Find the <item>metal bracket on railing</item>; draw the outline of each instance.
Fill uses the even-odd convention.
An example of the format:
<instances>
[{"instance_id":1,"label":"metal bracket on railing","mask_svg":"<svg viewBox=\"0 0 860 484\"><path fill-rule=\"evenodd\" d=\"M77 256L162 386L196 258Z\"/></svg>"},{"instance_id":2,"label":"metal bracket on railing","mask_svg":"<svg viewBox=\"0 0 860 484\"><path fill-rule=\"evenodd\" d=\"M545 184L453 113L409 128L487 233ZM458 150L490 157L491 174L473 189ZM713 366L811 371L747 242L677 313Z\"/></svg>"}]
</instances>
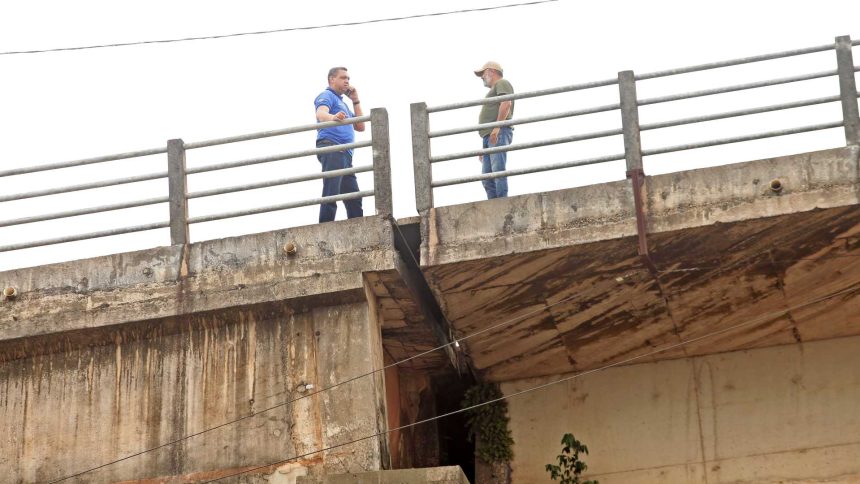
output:
<instances>
[{"instance_id":1,"label":"metal bracket on railing","mask_svg":"<svg viewBox=\"0 0 860 484\"><path fill-rule=\"evenodd\" d=\"M836 51L844 127L847 145L860 145L860 115L858 109L857 92L852 51L852 42L849 36L841 36L836 38Z\"/></svg>"}]
</instances>

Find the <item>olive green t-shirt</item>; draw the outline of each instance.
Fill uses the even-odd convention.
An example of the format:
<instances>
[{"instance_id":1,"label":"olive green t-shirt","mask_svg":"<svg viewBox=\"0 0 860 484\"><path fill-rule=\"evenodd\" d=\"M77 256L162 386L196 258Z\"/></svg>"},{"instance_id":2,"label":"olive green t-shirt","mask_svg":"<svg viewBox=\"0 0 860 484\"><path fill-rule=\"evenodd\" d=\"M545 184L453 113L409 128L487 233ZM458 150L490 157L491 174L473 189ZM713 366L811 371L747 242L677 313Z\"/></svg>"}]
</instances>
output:
<instances>
[{"instance_id":1,"label":"olive green t-shirt","mask_svg":"<svg viewBox=\"0 0 860 484\"><path fill-rule=\"evenodd\" d=\"M499 103L483 104L479 117L479 124L489 123L498 121ZM485 97L487 98L515 93L509 81L503 78L498 80L494 86L490 90ZM488 129L483 129L478 132L481 137L489 135L493 128ZM514 102L512 101L510 110L506 119L512 119L514 108Z\"/></svg>"}]
</instances>

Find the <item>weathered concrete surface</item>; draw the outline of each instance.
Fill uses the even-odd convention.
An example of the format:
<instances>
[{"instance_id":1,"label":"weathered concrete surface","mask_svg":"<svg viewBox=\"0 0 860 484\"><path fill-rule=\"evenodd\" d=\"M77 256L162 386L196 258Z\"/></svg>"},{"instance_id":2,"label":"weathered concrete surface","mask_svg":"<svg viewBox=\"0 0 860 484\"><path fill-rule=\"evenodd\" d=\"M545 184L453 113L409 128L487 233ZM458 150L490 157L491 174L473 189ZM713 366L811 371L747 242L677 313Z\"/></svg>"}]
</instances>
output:
<instances>
[{"instance_id":1,"label":"weathered concrete surface","mask_svg":"<svg viewBox=\"0 0 860 484\"><path fill-rule=\"evenodd\" d=\"M415 484L424 483L447 484L470 484L462 470L456 466L438 467L415 469L392 470L352 474L328 475L320 478L308 477L301 477L297 478L297 484Z\"/></svg>"},{"instance_id":2,"label":"weathered concrete surface","mask_svg":"<svg viewBox=\"0 0 860 484\"><path fill-rule=\"evenodd\" d=\"M394 246L390 220L378 217L365 218L192 244L184 255L182 247L169 247L0 273L0 283L18 288L18 298L0 303L0 430L11 439L0 442L0 468L8 469L11 482L43 481L75 473L253 413L300 396L304 383L322 389L383 367L382 331L395 331L389 354L436 346L435 333L426 326L426 313L403 278L404 265ZM383 436L300 458L287 473L278 461L383 431L386 425L383 373L379 372L328 391L212 431L181 444L153 451L81 477L80 482L108 482L125 479L150 479L154 482L197 482L263 466L238 481L263 482L270 478L293 479L303 473L313 475L376 470L388 465L387 441ZM409 362L412 372L448 364L443 352ZM297 254L289 257L282 249L290 241L298 246Z\"/></svg>"},{"instance_id":3,"label":"weathered concrete surface","mask_svg":"<svg viewBox=\"0 0 860 484\"><path fill-rule=\"evenodd\" d=\"M66 476L260 411L301 396L306 383L320 389L381 367L380 325L368 303L321 307L300 313L286 305L276 303L183 317L174 321L155 321L135 328L119 327L110 331L115 340L103 345L79 346L0 364L0 432L10 438L0 440L0 468L6 470L2 482L43 482ZM272 410L185 441L81 476L77 482L98 482L189 475L175 482L188 482L224 476L377 433L385 428L382 398L383 378L378 374ZM347 472L380 469L384 452L379 440L373 439L300 458L297 463L313 472Z\"/></svg>"},{"instance_id":4,"label":"weathered concrete surface","mask_svg":"<svg viewBox=\"0 0 860 484\"><path fill-rule=\"evenodd\" d=\"M365 217L334 223L298 227L285 230L193 243L186 255L180 245L70 262L9 271L0 273L0 283L17 288L19 295L14 303L0 306L0 341L135 322L142 318L153 319L289 299L305 307L363 297L363 272L394 269L395 256L390 224L377 217ZM287 242L294 242L298 248L296 256L288 256L282 249Z\"/></svg>"},{"instance_id":5,"label":"weathered concrete surface","mask_svg":"<svg viewBox=\"0 0 860 484\"><path fill-rule=\"evenodd\" d=\"M467 354L477 368L496 381L589 369L639 356L748 321L755 324L646 358L656 360L860 334L860 296L860 249L860 185L857 147L853 147L651 177L646 180L649 251L658 271L653 274L638 255L633 201L628 181L432 209L422 217L422 266L458 338L512 319L514 323L465 341ZM796 306L848 289L840 297L800 309ZM784 187L779 193L770 190L770 180L779 179Z\"/></svg>"},{"instance_id":6,"label":"weathered concrete surface","mask_svg":"<svg viewBox=\"0 0 860 484\"><path fill-rule=\"evenodd\" d=\"M588 446L590 454L584 457L590 476L602 484L675 483L860 483L860 336L844 338L618 367L574 379L508 400L514 441L513 482L518 483L551 482L543 468L560 452L562 435L569 431ZM508 395L567 375L503 382L502 391Z\"/></svg>"}]
</instances>

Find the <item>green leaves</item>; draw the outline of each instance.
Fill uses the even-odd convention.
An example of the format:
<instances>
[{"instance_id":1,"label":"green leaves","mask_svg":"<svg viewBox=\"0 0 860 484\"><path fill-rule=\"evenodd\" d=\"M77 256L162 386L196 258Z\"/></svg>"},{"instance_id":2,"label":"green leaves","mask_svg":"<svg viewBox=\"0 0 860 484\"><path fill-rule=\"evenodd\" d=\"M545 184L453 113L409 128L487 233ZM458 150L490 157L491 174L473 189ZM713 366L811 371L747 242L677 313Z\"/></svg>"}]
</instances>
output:
<instances>
[{"instance_id":1,"label":"green leaves","mask_svg":"<svg viewBox=\"0 0 860 484\"><path fill-rule=\"evenodd\" d=\"M469 428L469 438L472 442L477 435L481 443L476 450L476 454L483 460L489 463L510 461L513 456L512 446L513 442L508 425L507 405L504 400L500 400L503 396L498 386L491 383L480 383L466 391L461 407L465 408L491 401L492 403L467 411L466 415Z\"/></svg>"},{"instance_id":2,"label":"green leaves","mask_svg":"<svg viewBox=\"0 0 860 484\"><path fill-rule=\"evenodd\" d=\"M588 448L573 436L573 434L567 433L561 438L562 449L562 453L557 456L558 465L548 464L544 468L550 475L552 480L558 480L563 484L600 484L595 480L580 481L580 475L587 469L587 465L580 458L580 454L588 455Z\"/></svg>"}]
</instances>

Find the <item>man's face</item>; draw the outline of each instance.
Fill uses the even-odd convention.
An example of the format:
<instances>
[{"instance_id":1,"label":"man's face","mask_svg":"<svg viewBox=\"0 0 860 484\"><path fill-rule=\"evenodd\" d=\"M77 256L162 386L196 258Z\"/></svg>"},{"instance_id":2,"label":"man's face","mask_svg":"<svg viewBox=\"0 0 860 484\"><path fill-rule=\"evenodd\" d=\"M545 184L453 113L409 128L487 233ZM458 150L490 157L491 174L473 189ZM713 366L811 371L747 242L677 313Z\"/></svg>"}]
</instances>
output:
<instances>
[{"instance_id":1,"label":"man's face","mask_svg":"<svg viewBox=\"0 0 860 484\"><path fill-rule=\"evenodd\" d=\"M346 70L338 70L335 76L329 79L330 87L334 90L339 94L344 94L348 90L349 86L350 78Z\"/></svg>"},{"instance_id":2,"label":"man's face","mask_svg":"<svg viewBox=\"0 0 860 484\"><path fill-rule=\"evenodd\" d=\"M490 69L486 69L481 73L481 78L485 87L492 87L491 83L492 79L492 74Z\"/></svg>"}]
</instances>

